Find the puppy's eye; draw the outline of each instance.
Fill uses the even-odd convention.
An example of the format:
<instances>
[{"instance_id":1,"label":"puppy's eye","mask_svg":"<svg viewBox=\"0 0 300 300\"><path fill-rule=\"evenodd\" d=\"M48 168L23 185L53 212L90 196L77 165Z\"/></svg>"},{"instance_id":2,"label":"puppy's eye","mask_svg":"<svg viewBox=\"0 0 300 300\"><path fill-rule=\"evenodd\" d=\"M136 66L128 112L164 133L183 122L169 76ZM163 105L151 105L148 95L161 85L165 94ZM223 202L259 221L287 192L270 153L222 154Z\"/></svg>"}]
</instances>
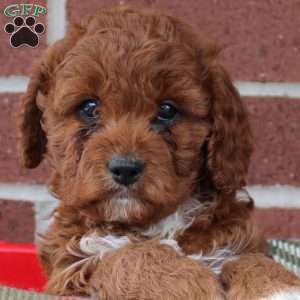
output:
<instances>
[{"instance_id":1,"label":"puppy's eye","mask_svg":"<svg viewBox=\"0 0 300 300\"><path fill-rule=\"evenodd\" d=\"M179 113L174 103L169 101L165 101L160 104L159 109L157 115L157 120L163 122L169 122L175 120L179 115Z\"/></svg>"},{"instance_id":2,"label":"puppy's eye","mask_svg":"<svg viewBox=\"0 0 300 300\"><path fill-rule=\"evenodd\" d=\"M79 111L79 116L85 121L89 123L92 123L96 121L99 116L99 112L97 110L98 105L98 101L95 99L86 99L79 107L78 113Z\"/></svg>"}]
</instances>

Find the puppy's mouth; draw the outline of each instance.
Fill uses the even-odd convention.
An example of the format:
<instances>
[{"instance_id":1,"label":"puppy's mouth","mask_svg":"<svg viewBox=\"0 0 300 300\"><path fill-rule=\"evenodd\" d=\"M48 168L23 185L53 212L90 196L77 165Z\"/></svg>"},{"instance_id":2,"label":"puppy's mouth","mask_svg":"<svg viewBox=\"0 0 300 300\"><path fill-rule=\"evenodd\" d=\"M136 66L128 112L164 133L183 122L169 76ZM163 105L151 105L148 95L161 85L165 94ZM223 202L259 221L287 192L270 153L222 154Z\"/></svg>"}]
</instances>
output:
<instances>
[{"instance_id":1,"label":"puppy's mouth","mask_svg":"<svg viewBox=\"0 0 300 300\"><path fill-rule=\"evenodd\" d=\"M112 188L108 191L107 192L108 196L107 198L109 202L113 205L114 204L118 205L116 204L126 203L130 201L137 201L138 198L139 200L139 196L137 194L137 190L135 186L125 187L119 186L117 187Z\"/></svg>"},{"instance_id":2,"label":"puppy's mouth","mask_svg":"<svg viewBox=\"0 0 300 300\"><path fill-rule=\"evenodd\" d=\"M173 212L180 203L185 200L187 193L176 187L172 191L171 186L173 182L167 180L161 181L148 176L129 185L124 185L118 184L109 177L103 178L102 182L104 183L98 193L96 188L91 202L94 204L94 213L96 222L102 221L110 223L121 224L133 226L144 227L157 221Z\"/></svg>"},{"instance_id":3,"label":"puppy's mouth","mask_svg":"<svg viewBox=\"0 0 300 300\"><path fill-rule=\"evenodd\" d=\"M128 192L124 193L118 193L116 194L106 202L105 209L105 217L107 221L111 222L115 222L128 223L134 219L138 218L142 215L144 210L146 209L143 201L132 195Z\"/></svg>"}]
</instances>

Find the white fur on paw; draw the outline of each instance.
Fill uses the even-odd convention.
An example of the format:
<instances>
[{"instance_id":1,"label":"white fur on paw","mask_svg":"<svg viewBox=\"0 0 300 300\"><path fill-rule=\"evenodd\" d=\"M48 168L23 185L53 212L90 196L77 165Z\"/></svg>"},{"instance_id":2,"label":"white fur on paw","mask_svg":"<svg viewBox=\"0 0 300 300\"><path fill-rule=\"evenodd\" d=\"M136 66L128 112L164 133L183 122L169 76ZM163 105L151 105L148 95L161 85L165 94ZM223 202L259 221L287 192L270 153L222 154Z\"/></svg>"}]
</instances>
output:
<instances>
[{"instance_id":1,"label":"white fur on paw","mask_svg":"<svg viewBox=\"0 0 300 300\"><path fill-rule=\"evenodd\" d=\"M261 300L300 300L300 289L289 288L291 289L287 290L286 290L274 293L274 294L269 296L269 297L262 298Z\"/></svg>"},{"instance_id":2,"label":"white fur on paw","mask_svg":"<svg viewBox=\"0 0 300 300\"><path fill-rule=\"evenodd\" d=\"M223 266L226 262L238 259L240 257L236 255L235 256L234 252L229 249L223 248L225 249L218 249L206 255L203 255L202 253L187 255L187 257L191 259L196 261L201 264L207 265L214 273L219 274L221 273ZM175 251L181 255L185 255L184 254L180 246L179 246L177 241L173 239L162 239L159 244L171 246Z\"/></svg>"},{"instance_id":3,"label":"white fur on paw","mask_svg":"<svg viewBox=\"0 0 300 300\"><path fill-rule=\"evenodd\" d=\"M81 251L89 256L97 256L101 259L107 254L124 246L130 243L129 237L125 236L117 236L113 235L99 236L95 233L91 233L93 234L87 235L82 237L80 241L80 247Z\"/></svg>"},{"instance_id":4,"label":"white fur on paw","mask_svg":"<svg viewBox=\"0 0 300 300\"><path fill-rule=\"evenodd\" d=\"M225 248L223 249L219 249L215 250L208 254L204 255L202 253L196 254L188 255L189 258L194 260L200 263L202 263L208 266L214 273L219 274L221 273L224 264L229 261L235 260L239 258L239 256L235 255L233 251L229 249Z\"/></svg>"}]
</instances>

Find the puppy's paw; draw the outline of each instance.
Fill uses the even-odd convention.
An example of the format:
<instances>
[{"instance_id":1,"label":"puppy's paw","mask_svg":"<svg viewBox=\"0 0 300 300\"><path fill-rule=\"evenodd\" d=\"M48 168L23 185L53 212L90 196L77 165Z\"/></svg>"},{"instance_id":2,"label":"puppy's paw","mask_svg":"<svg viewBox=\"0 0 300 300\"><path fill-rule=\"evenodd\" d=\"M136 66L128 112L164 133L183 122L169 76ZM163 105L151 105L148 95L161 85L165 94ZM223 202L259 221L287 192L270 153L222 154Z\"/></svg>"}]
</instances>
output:
<instances>
[{"instance_id":1,"label":"puppy's paw","mask_svg":"<svg viewBox=\"0 0 300 300\"><path fill-rule=\"evenodd\" d=\"M222 290L214 274L208 268L177 253L173 248L168 245L160 244L159 241L149 241L142 243L128 245L108 255L101 261L97 270L93 275L91 279L91 283L93 287L97 292L99 299L104 300L114 299L115 300L130 300L135 299L146 300L155 300L160 299L171 300L180 300L184 299L195 300L215 300L223 299Z\"/></svg>"},{"instance_id":2,"label":"puppy's paw","mask_svg":"<svg viewBox=\"0 0 300 300\"><path fill-rule=\"evenodd\" d=\"M222 269L221 280L227 292L227 299L232 300L283 300L287 299L292 300L300 299L300 279L295 275L287 270L282 266L271 259L262 254L250 254L248 255L243 255L237 260L226 263Z\"/></svg>"}]
</instances>

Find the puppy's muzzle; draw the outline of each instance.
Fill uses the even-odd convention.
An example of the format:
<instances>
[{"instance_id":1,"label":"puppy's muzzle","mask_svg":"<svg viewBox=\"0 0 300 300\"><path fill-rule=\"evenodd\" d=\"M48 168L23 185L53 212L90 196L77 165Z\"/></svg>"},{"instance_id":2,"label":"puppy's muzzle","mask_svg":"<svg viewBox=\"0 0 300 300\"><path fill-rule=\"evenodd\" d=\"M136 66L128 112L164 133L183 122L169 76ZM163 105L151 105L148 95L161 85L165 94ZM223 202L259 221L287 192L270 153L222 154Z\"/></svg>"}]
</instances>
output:
<instances>
[{"instance_id":1,"label":"puppy's muzzle","mask_svg":"<svg viewBox=\"0 0 300 300\"><path fill-rule=\"evenodd\" d=\"M123 185L128 186L134 183L135 183L142 173L144 169L144 163L141 161L132 156L117 156L113 158L112 159L108 164L108 168L112 175L113 180L117 183Z\"/></svg>"}]
</instances>

